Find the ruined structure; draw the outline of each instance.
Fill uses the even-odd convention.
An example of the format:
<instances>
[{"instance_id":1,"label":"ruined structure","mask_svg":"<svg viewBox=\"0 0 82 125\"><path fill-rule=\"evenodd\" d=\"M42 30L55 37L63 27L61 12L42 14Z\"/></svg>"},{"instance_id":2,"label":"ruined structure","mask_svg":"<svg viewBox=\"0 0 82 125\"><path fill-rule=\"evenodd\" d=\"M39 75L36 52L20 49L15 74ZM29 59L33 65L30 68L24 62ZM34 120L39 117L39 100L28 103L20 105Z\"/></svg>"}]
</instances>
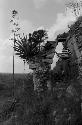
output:
<instances>
[{"instance_id":1,"label":"ruined structure","mask_svg":"<svg viewBox=\"0 0 82 125\"><path fill-rule=\"evenodd\" d=\"M55 82L55 86L53 89L53 97L56 93L56 104L54 104L54 107L53 112L55 112L53 116L55 120L56 124L56 125L60 125L62 121L62 125L70 122L71 125L81 120L81 116L82 96L82 40L82 17L80 17L70 28L69 32L67 33L61 34L60 37L59 35L55 41L47 41L45 45L41 48L40 49L40 44L37 44L37 48L35 49L39 48L39 53L32 57L35 57L30 59L29 60L30 55L29 57L31 51L30 50L26 53L24 53L22 46L21 48L19 47L20 43L16 43L18 44L18 48L15 50L19 52L18 54L21 58L26 59L27 62L28 60L29 68L33 70L33 74L34 90L41 95L40 92L44 92L48 89L48 85L47 84L51 81L49 73L51 68L51 64L53 63L53 59L55 52L59 58L59 59L61 66L61 71L60 76L62 76L62 79L58 80ZM56 47L58 44L58 42L62 42L62 43L64 47L62 53L58 53L55 51ZM27 42L26 40L25 47L23 44L25 41L21 43L24 48L26 52L28 45L27 47ZM47 46L47 49L45 49L46 47ZM26 58L27 56L28 58L28 59ZM55 75L52 76L55 77ZM48 44L48 46L46 45ZM20 51L18 50L22 50ZM34 54L33 52L32 54ZM32 43L31 44L32 46ZM41 50L43 51L40 51ZM29 53L29 56L28 54Z\"/></svg>"},{"instance_id":2,"label":"ruined structure","mask_svg":"<svg viewBox=\"0 0 82 125\"><path fill-rule=\"evenodd\" d=\"M64 53L60 54L60 58L62 59L59 60L62 65L62 71L64 72L61 72L62 78L64 75L63 84L65 83L65 86L68 86L65 88L65 92L64 95L67 100L65 103L66 107L66 109L68 112L67 121L70 121L70 124L74 124L77 123L81 124L82 123L81 119L82 115L82 17L80 17L70 28L69 33L68 31L68 35L65 41L65 42L60 39L64 46L64 50L65 49L69 51L69 58L66 57ZM57 90L60 90L60 88L64 88L61 83L63 82L59 81L59 86L60 86L62 87L58 87ZM59 119L60 119L58 124L60 124L60 120L62 123L61 117L61 113L57 113L60 115L58 115ZM61 100L61 97L63 96L58 96L59 100ZM60 109L63 115L64 110ZM58 92L63 93L62 91L57 92L60 93ZM72 104L74 104L73 106L72 108ZM69 118L70 116L70 120L68 120ZM67 68L68 66L68 70ZM60 95L62 95L61 93ZM64 106L63 108L65 108ZM64 37L64 34L63 35ZM63 55L65 56L62 56ZM63 98L62 99L63 101ZM62 104L62 101L61 102Z\"/></svg>"},{"instance_id":3,"label":"ruined structure","mask_svg":"<svg viewBox=\"0 0 82 125\"><path fill-rule=\"evenodd\" d=\"M57 42L56 44L55 40L53 45L52 42L53 44L53 41L48 41L51 45L52 43L52 48L51 50L47 52L43 55L41 60L37 59L36 60L34 63L30 62L29 64L29 68L33 70L33 78L34 86L34 90L38 92L44 91L48 89L47 86L47 82L50 81L49 71L51 70L51 65L53 62L53 58L55 53L55 49Z\"/></svg>"}]
</instances>

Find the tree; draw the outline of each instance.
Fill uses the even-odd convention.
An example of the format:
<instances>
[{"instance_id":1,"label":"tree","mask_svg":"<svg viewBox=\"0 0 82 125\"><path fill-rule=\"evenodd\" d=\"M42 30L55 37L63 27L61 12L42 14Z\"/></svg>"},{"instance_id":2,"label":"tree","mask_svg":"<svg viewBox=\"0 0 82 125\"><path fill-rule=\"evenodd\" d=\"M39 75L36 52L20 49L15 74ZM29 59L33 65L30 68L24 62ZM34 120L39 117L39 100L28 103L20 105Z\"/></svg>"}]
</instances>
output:
<instances>
[{"instance_id":1,"label":"tree","mask_svg":"<svg viewBox=\"0 0 82 125\"><path fill-rule=\"evenodd\" d=\"M33 76L34 86L34 90L37 90L40 91L44 89L41 89L46 87L42 87L46 85L45 84L47 77L48 72L50 68L50 64L48 63L48 59L46 63L44 56L46 55L46 50L47 48L46 43L47 45L47 41L46 41L48 37L47 36L47 32L44 30L38 30L36 31L35 31L31 34L30 32L28 39L27 36L20 37L18 38L20 39L16 40L14 49L15 49L16 56L17 54L18 56L29 64L29 69L30 67L33 71ZM49 50L51 49L49 46ZM45 75L46 73L46 77ZM45 47L46 45L46 48Z\"/></svg>"},{"instance_id":2,"label":"tree","mask_svg":"<svg viewBox=\"0 0 82 125\"><path fill-rule=\"evenodd\" d=\"M27 36L20 37L20 39L16 41L15 47L16 55L20 55L18 56L20 57L28 62L30 61L34 61L35 58L39 57L40 58L42 53L43 53L42 49L40 49L44 46L40 44L44 44L44 43L47 38L47 34L45 30L37 30L39 31L35 31L31 34L30 32L29 34L29 38L27 38Z\"/></svg>"}]
</instances>

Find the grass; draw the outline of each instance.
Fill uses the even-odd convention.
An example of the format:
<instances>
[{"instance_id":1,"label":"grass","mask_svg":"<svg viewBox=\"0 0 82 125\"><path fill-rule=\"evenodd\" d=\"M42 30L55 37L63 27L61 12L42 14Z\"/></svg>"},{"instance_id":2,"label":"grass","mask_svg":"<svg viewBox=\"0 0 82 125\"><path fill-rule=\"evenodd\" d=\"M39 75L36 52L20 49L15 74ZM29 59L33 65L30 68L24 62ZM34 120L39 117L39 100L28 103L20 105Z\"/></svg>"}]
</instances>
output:
<instances>
[{"instance_id":1,"label":"grass","mask_svg":"<svg viewBox=\"0 0 82 125\"><path fill-rule=\"evenodd\" d=\"M14 108L15 114L16 112L17 114L20 106L21 108L22 104L24 109L23 101L25 104L26 102L24 101L26 101L28 97L28 100L32 99L31 98L31 96L33 92L33 88L32 75L28 74L15 74L15 78L14 87L13 84L13 76L12 74L0 73L0 113L1 113L8 109L9 105L11 105L13 101L13 90L14 92L14 98L17 98L15 99L20 100L19 103L19 105L17 109L16 109L18 111L15 111L15 110ZM3 123L1 122L0 125L4 123L6 125L10 124L6 121L8 120L5 121L3 120L2 119ZM0 120L1 121L1 117ZM17 104L18 106L18 103Z\"/></svg>"},{"instance_id":2,"label":"grass","mask_svg":"<svg viewBox=\"0 0 82 125\"><path fill-rule=\"evenodd\" d=\"M57 117L60 119L58 123L55 125L66 124L68 117L69 119L69 114L71 114L71 124L74 125L76 124L72 123L72 122L78 118L76 118L79 114L80 111L79 106L80 106L78 102L74 101L76 97L67 96L65 91L68 85L64 85L63 83L55 84L55 88L53 93L52 94L48 93L45 93L45 97L41 95L39 98L33 90L33 86L32 75L30 74L15 74L15 83L13 87L13 78L12 74L0 74L0 125L54 125L55 119L58 120ZM65 86L65 89L58 89L60 88L64 88ZM13 90L14 92L14 98L13 95ZM74 85L75 85L75 81L74 81ZM73 84L73 83L71 83L69 84ZM81 125L79 124L78 124L76 125ZM62 119L61 117L62 115ZM79 123L78 121L77 123ZM78 115L77 114L78 112Z\"/></svg>"}]
</instances>

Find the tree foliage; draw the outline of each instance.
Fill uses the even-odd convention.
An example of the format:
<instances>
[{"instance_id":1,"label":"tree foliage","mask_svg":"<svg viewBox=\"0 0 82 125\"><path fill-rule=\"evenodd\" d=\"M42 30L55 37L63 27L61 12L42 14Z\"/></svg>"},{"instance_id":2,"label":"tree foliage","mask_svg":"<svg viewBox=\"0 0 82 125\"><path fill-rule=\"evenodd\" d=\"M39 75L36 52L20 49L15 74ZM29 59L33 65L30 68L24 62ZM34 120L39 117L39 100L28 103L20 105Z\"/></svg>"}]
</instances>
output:
<instances>
[{"instance_id":1,"label":"tree foliage","mask_svg":"<svg viewBox=\"0 0 82 125\"><path fill-rule=\"evenodd\" d=\"M71 0L66 3L66 7L72 10L72 11L75 15L77 17L81 15L82 2L82 1L78 0Z\"/></svg>"},{"instance_id":2,"label":"tree foliage","mask_svg":"<svg viewBox=\"0 0 82 125\"><path fill-rule=\"evenodd\" d=\"M30 32L29 37L28 39L27 36L19 37L19 39L15 41L15 48L14 48L16 52L16 56L17 55L24 60L26 60L28 62L30 60L32 60L38 57L40 58L41 54L43 54L43 53L42 49L43 51L45 41L48 37L47 36L47 32L44 30L37 30L39 31L35 31L31 34Z\"/></svg>"},{"instance_id":3,"label":"tree foliage","mask_svg":"<svg viewBox=\"0 0 82 125\"><path fill-rule=\"evenodd\" d=\"M75 37L77 41L76 40L78 47L78 49L81 50L82 46L82 41L81 43L82 37L82 16L80 16L74 24L70 26L69 35L70 37L75 36Z\"/></svg>"}]
</instances>

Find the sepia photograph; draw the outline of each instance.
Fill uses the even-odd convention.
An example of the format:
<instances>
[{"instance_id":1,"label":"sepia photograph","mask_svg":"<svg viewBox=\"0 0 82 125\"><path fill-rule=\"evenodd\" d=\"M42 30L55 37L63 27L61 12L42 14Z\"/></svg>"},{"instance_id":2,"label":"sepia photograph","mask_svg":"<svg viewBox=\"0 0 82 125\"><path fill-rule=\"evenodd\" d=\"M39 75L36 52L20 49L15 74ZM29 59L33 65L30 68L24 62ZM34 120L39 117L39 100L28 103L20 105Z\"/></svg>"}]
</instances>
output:
<instances>
[{"instance_id":1,"label":"sepia photograph","mask_svg":"<svg viewBox=\"0 0 82 125\"><path fill-rule=\"evenodd\" d=\"M82 125L82 0L0 0L0 125Z\"/></svg>"}]
</instances>

